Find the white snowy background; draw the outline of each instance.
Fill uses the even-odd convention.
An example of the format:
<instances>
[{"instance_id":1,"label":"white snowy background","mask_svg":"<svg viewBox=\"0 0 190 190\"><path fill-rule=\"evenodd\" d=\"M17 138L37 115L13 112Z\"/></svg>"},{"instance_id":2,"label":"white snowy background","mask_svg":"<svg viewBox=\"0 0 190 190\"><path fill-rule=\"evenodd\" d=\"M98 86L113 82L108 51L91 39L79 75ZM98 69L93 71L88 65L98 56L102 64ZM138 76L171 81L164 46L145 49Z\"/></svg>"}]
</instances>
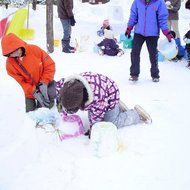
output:
<instances>
[{"instance_id":1,"label":"white snowy background","mask_svg":"<svg viewBox=\"0 0 190 190\"><path fill-rule=\"evenodd\" d=\"M103 20L109 18L116 37L125 31L132 0L114 0L104 5L91 5L74 0L76 24L72 29L72 42L89 37L83 48L87 51L70 54L62 53L60 44L51 55L56 64L55 81L72 74L89 71L105 74L116 81L120 89L121 97L128 107L133 108L135 104L139 104L149 112L153 120L153 124L139 124L117 130L121 147L120 151L108 156L97 158L91 149L90 141L86 136L60 141L55 134L47 133L41 129L35 129L35 123L25 113L24 95L20 86L6 73L5 64L6 58L0 55L0 174L0 190L106 190L190 190L190 84L190 70L186 68L187 62L186 60L176 62L168 61L159 62L160 74L160 83L151 82L149 57L145 44L141 53L141 70L139 81L135 84L128 81L130 62L130 49L125 50L125 54L121 57L100 56L92 51L94 42L98 42L102 39L96 35L96 31L100 28ZM26 42L35 44L46 50L46 10L44 5L38 5L36 11L30 10L29 27L35 30L35 39ZM182 2L179 24L181 39L190 27L190 14L184 7L184 2ZM54 32L55 38L61 40L62 36L62 27L57 15L56 7L54 7ZM16 9L11 7L7 10L0 6L2 17ZM86 128L88 124L87 113L79 113ZM164 38L162 34L160 38Z\"/></svg>"}]
</instances>

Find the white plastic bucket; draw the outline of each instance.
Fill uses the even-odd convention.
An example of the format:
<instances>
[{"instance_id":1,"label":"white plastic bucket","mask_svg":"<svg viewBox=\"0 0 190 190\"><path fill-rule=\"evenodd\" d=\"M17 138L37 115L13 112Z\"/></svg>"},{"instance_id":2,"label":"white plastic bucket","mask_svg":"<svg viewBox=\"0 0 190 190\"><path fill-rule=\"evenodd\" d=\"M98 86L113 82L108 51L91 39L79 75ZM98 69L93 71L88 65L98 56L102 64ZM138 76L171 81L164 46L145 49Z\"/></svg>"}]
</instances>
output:
<instances>
[{"instance_id":1,"label":"white plastic bucket","mask_svg":"<svg viewBox=\"0 0 190 190\"><path fill-rule=\"evenodd\" d=\"M170 43L166 37L165 39L163 39L159 40L158 47L158 49L161 53L166 59L170 60L176 57L177 53L178 53L178 49L174 39L170 40L172 41Z\"/></svg>"},{"instance_id":2,"label":"white plastic bucket","mask_svg":"<svg viewBox=\"0 0 190 190\"><path fill-rule=\"evenodd\" d=\"M98 122L92 126L91 134L90 143L94 156L98 157L102 157L111 155L117 152L118 148L118 144L117 128L113 123L109 122Z\"/></svg>"}]
</instances>

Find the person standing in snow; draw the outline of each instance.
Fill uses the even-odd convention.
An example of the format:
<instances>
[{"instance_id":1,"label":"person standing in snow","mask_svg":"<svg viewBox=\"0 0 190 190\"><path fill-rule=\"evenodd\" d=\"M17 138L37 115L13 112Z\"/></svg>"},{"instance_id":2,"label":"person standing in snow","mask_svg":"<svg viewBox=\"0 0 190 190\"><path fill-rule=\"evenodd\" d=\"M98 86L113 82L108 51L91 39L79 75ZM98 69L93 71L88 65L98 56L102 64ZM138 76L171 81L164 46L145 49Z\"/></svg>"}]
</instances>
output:
<instances>
[{"instance_id":1,"label":"person standing in snow","mask_svg":"<svg viewBox=\"0 0 190 190\"><path fill-rule=\"evenodd\" d=\"M58 111L63 113L74 114L80 109L88 112L88 114L90 125L90 129L97 122L104 121L111 122L117 126L117 128L121 128L129 125L136 124L142 122L151 122L151 119L149 115L143 108L138 105L135 106L134 109L128 109L123 102L120 101L120 93L118 87L114 81L106 76L100 74L89 72L85 72L80 74L76 74L60 80L56 82L57 98L57 103Z\"/></svg>"},{"instance_id":2,"label":"person standing in snow","mask_svg":"<svg viewBox=\"0 0 190 190\"><path fill-rule=\"evenodd\" d=\"M176 38L179 38L180 39L179 29L178 25L179 17L179 13L178 13L181 6L181 0L165 0L165 3L168 10L169 15L168 17L168 21L169 29L174 31L176 34Z\"/></svg>"},{"instance_id":3,"label":"person standing in snow","mask_svg":"<svg viewBox=\"0 0 190 190\"><path fill-rule=\"evenodd\" d=\"M190 70L190 30L185 34L183 39L186 44L185 49L186 47L187 52L187 56L188 58L187 63L188 61L187 68L189 68Z\"/></svg>"},{"instance_id":4,"label":"person standing in snow","mask_svg":"<svg viewBox=\"0 0 190 190\"><path fill-rule=\"evenodd\" d=\"M71 31L71 26L74 26L76 22L74 17L73 10L73 0L58 0L57 2L57 6L58 16L60 19L62 26L63 30L62 47L62 51L66 53L73 53L75 52L75 48L71 46L70 47Z\"/></svg>"},{"instance_id":5,"label":"person standing in snow","mask_svg":"<svg viewBox=\"0 0 190 190\"><path fill-rule=\"evenodd\" d=\"M159 36L160 28L163 33L167 38L169 43L173 37L170 32L168 28L167 17L168 19L168 11L165 4L164 0L134 0L132 4L130 12L130 16L125 34L129 39L132 30L134 27L134 36L131 54L131 59L130 76L129 81L137 81L140 73L140 54L142 47L143 43L146 42L147 47L151 64L151 68L150 70L153 83L154 82L159 82L159 78L158 57L157 44Z\"/></svg>"},{"instance_id":6,"label":"person standing in snow","mask_svg":"<svg viewBox=\"0 0 190 190\"><path fill-rule=\"evenodd\" d=\"M53 107L56 95L54 78L55 70L55 63L47 53L39 47L35 45L28 44L14 34L10 33L3 37L1 42L2 50L2 54L7 57L6 63L6 67L7 73L17 81L21 86L25 94L25 98L26 112L32 111L39 107L45 107L49 108Z\"/></svg>"}]
</instances>

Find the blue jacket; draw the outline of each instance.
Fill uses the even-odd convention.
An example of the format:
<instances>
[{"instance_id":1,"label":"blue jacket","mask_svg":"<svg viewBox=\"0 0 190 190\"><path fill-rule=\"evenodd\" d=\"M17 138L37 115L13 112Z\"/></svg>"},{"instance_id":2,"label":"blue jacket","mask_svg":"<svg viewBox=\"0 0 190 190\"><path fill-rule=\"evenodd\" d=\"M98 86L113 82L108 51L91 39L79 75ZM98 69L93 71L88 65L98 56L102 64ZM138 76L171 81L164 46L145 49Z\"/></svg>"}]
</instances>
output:
<instances>
[{"instance_id":1,"label":"blue jacket","mask_svg":"<svg viewBox=\"0 0 190 190\"><path fill-rule=\"evenodd\" d=\"M164 0L150 0L150 2L149 3L145 3L145 0L134 0L134 2L132 4L130 12L130 17L128 22L128 26L132 26L133 27L135 26L134 32L138 34L140 34L144 36L159 36L160 32L160 27L162 31L164 30L168 30L168 25L167 21L168 17L168 11L165 4Z\"/></svg>"}]
</instances>

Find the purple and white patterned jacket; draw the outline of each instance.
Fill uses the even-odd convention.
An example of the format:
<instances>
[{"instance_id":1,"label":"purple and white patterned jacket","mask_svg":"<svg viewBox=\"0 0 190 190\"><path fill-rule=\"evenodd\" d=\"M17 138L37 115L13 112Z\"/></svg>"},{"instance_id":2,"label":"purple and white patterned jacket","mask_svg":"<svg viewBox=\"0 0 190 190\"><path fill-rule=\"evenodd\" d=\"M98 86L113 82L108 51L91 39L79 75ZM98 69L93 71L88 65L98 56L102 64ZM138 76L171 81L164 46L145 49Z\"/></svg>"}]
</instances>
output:
<instances>
[{"instance_id":1,"label":"purple and white patterned jacket","mask_svg":"<svg viewBox=\"0 0 190 190\"><path fill-rule=\"evenodd\" d=\"M59 96L60 89L63 87L64 83L74 79L80 80L83 84L87 90L88 96L88 100L85 104L85 106L84 110L89 112L88 113L90 124L91 126L97 122L103 120L105 113L113 109L119 102L119 90L115 82L106 76L103 75L90 72L83 72L85 73L77 74L73 75L67 78L61 80L57 82L56 87L57 92L57 96Z\"/></svg>"}]
</instances>

